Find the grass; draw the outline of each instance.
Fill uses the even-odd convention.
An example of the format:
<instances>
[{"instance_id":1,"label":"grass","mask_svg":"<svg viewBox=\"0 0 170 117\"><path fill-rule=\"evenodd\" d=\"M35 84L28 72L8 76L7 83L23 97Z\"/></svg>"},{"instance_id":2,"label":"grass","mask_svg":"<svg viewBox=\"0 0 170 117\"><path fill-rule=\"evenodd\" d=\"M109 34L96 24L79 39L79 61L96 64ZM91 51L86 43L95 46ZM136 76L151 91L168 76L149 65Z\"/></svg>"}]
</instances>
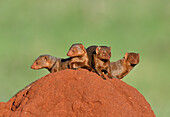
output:
<instances>
[{"instance_id":1,"label":"grass","mask_svg":"<svg viewBox=\"0 0 170 117\"><path fill-rule=\"evenodd\" d=\"M124 78L124 81L139 90L150 104L156 115L160 117L164 117L170 114L169 110L170 104L170 95L168 89L170 88L168 74L170 56L169 52L170 48L169 43L170 45L170 13L169 15L170 7L169 8L170 2L167 0L149 0L138 1L134 0L126 1L125 0L119 1L101 0L71 1L67 0L33 1L34 0L27 1L19 0L15 1L9 0L1 0L0 9L0 78L0 102L6 102L16 93L30 83L43 76L49 73L45 70L40 70L36 71L29 68L34 60L41 54L49 54L58 57L67 58L66 53L71 45L78 42L82 43L87 47L91 45L106 45L112 47L112 56L111 61L115 61L123 57L126 52L140 52L140 64L134 68L130 74Z\"/></svg>"}]
</instances>

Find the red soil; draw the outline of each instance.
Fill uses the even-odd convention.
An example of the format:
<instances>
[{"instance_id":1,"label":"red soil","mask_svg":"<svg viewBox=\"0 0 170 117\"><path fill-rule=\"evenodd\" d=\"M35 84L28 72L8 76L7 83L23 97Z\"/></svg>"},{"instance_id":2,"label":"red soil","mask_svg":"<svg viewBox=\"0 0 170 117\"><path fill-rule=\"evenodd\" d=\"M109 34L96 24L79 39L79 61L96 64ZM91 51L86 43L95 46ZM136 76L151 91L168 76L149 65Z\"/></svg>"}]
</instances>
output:
<instances>
[{"instance_id":1,"label":"red soil","mask_svg":"<svg viewBox=\"0 0 170 117\"><path fill-rule=\"evenodd\" d=\"M117 79L110 79L104 80L96 74L83 69L76 70L72 70L68 69L69 70L65 70L58 72L49 74L41 78L32 84L28 87L17 94L6 103L0 102L0 117L10 117L8 116L17 117L75 117L134 117L156 117L150 106L142 94L139 93L136 89L122 81Z\"/></svg>"}]
</instances>

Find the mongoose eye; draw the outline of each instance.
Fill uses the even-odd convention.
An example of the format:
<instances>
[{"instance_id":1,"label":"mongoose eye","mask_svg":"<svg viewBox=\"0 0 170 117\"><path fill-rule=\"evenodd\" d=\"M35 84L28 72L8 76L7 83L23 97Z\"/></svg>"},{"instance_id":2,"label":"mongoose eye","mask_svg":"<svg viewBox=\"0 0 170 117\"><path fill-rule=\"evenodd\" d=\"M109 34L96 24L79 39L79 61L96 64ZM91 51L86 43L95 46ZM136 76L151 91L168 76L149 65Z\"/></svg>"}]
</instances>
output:
<instances>
[{"instance_id":1,"label":"mongoose eye","mask_svg":"<svg viewBox=\"0 0 170 117\"><path fill-rule=\"evenodd\" d=\"M105 51L103 51L103 54L107 56L109 54Z\"/></svg>"},{"instance_id":2,"label":"mongoose eye","mask_svg":"<svg viewBox=\"0 0 170 117\"><path fill-rule=\"evenodd\" d=\"M38 65L38 62L36 62L36 65Z\"/></svg>"}]
</instances>

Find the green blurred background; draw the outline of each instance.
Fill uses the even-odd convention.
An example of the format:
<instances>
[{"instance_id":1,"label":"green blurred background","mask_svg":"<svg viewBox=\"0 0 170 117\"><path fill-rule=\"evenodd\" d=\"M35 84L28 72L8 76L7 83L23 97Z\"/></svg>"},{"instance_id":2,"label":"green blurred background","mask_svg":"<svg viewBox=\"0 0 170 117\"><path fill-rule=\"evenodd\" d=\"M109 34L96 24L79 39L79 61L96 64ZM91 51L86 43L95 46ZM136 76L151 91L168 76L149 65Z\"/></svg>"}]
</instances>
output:
<instances>
[{"instance_id":1,"label":"green blurred background","mask_svg":"<svg viewBox=\"0 0 170 117\"><path fill-rule=\"evenodd\" d=\"M71 45L75 43L82 43L86 47L93 45L106 45L112 47L112 56L111 61L116 61L124 56L126 52L140 52L140 64L135 67L128 76L127 76L122 80L139 90L150 104L156 115L156 116L163 117L170 115L170 95L169 91L170 85L170 80L168 74L170 63L170 15L170 1L168 0L109 0L47 0L1 0L0 3L0 102L6 102L14 95L25 86L49 73L47 70L34 70L30 69L31 65L38 56L42 54L49 54L58 57L67 58L66 54Z\"/></svg>"}]
</instances>

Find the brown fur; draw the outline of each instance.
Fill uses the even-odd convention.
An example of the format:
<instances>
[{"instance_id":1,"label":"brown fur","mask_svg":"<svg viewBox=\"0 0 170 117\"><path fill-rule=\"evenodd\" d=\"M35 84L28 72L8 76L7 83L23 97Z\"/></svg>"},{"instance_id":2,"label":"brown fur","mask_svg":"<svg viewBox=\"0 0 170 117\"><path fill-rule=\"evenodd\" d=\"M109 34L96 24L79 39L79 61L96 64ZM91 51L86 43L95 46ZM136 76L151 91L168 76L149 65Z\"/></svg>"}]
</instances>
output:
<instances>
[{"instance_id":1,"label":"brown fur","mask_svg":"<svg viewBox=\"0 0 170 117\"><path fill-rule=\"evenodd\" d=\"M40 55L34 62L31 67L33 69L40 69L45 68L49 70L49 72L54 73L52 72L57 72L65 69L69 69L70 67L69 65L71 58L66 59L58 58L48 55Z\"/></svg>"},{"instance_id":2,"label":"brown fur","mask_svg":"<svg viewBox=\"0 0 170 117\"><path fill-rule=\"evenodd\" d=\"M87 51L89 59L89 64L94 70L95 68L96 73L100 75L103 79L107 79L104 76L104 75L103 71L107 72L108 76L108 77L112 78L112 75L110 73L110 68L109 68L111 53L111 47L103 46L91 46L87 48Z\"/></svg>"},{"instance_id":3,"label":"brown fur","mask_svg":"<svg viewBox=\"0 0 170 117\"><path fill-rule=\"evenodd\" d=\"M139 54L137 53L126 53L124 58L121 59L115 62L111 62L110 65L110 70L112 71L110 71L112 75L117 77L117 78L121 79L129 73L139 62Z\"/></svg>"},{"instance_id":4,"label":"brown fur","mask_svg":"<svg viewBox=\"0 0 170 117\"><path fill-rule=\"evenodd\" d=\"M85 47L81 44L73 44L70 48L67 54L67 56L72 57L70 64L70 68L76 69L81 68L86 68L90 70L92 70L91 66L89 64L89 59L87 55L87 53Z\"/></svg>"}]
</instances>

